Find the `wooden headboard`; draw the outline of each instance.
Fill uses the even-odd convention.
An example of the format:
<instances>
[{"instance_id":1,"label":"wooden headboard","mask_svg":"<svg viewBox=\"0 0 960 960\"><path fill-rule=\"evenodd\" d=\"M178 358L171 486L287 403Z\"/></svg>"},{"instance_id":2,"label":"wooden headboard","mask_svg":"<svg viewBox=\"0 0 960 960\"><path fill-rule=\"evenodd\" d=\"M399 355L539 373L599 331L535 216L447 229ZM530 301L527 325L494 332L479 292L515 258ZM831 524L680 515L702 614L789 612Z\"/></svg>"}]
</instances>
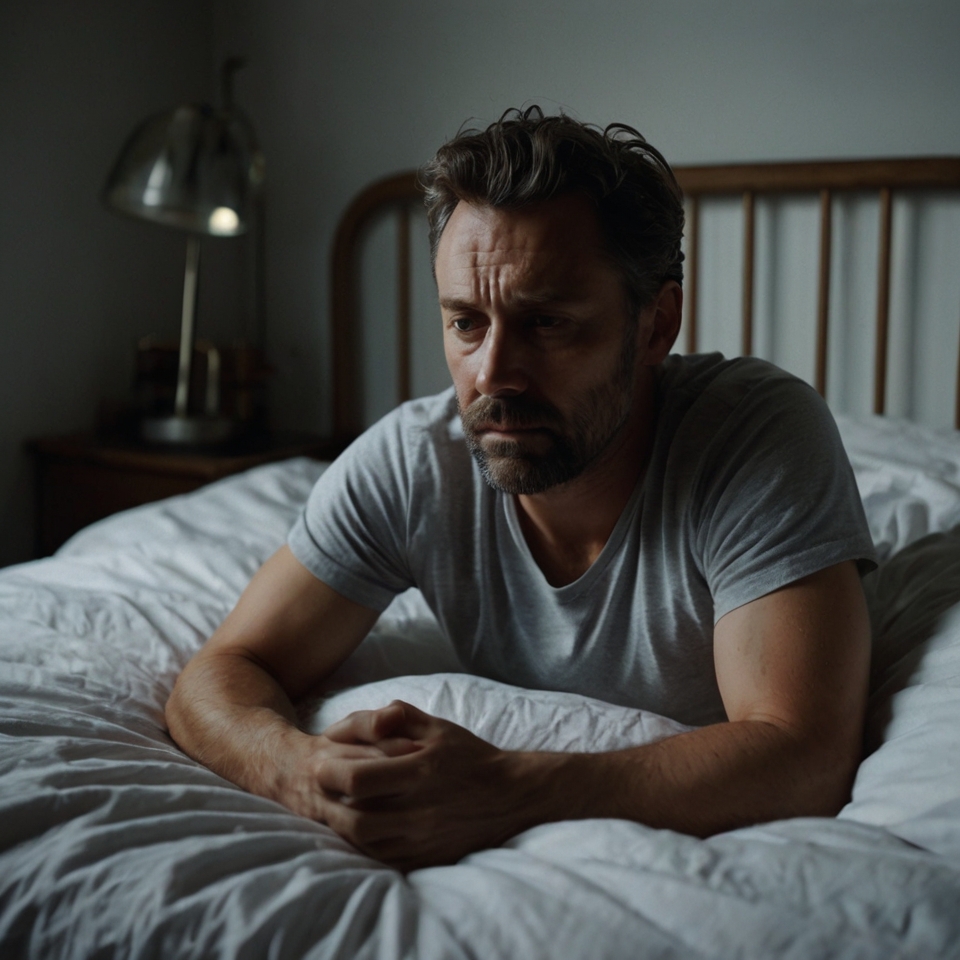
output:
<instances>
[{"instance_id":1,"label":"wooden headboard","mask_svg":"<svg viewBox=\"0 0 960 960\"><path fill-rule=\"evenodd\" d=\"M742 204L742 274L740 351L746 356L754 352L754 293L756 278L756 202L758 197L806 195L819 196L819 236L816 317L814 386L825 396L827 376L833 206L838 195L871 192L879 197L879 221L876 279L877 286L873 374L873 412L880 414L886 409L894 194L899 192L960 191L960 156L880 160L768 163L677 167L673 169L686 197L685 337L688 352L700 348L698 289L700 276L700 212L705 199L740 196ZM360 386L357 331L359 320L359 250L366 226L385 210L395 209L398 219L396 256L397 378L398 403L411 397L411 209L423 203L415 171L405 171L376 182L357 195L343 214L336 233L332 257L332 332L334 404L333 409L335 436L350 437L361 431L358 397ZM951 347L958 354L953 423L960 430L960 347L956 341ZM957 303L957 329L960 333L960 302ZM955 260L960 271L960 249Z\"/></svg>"}]
</instances>

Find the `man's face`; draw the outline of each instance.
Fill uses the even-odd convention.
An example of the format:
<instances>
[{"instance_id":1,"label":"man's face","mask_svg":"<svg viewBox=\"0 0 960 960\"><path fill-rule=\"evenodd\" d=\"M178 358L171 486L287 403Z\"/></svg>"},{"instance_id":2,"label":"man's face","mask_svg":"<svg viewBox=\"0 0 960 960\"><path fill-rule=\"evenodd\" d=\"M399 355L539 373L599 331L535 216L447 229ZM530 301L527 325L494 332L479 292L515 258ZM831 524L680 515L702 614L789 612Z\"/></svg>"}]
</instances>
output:
<instances>
[{"instance_id":1,"label":"man's face","mask_svg":"<svg viewBox=\"0 0 960 960\"><path fill-rule=\"evenodd\" d=\"M573 194L514 211L459 203L441 236L435 264L444 329L444 345L468 444L489 484L509 494L536 494L573 479L602 457L623 429L633 410L642 358L638 358L638 318L629 313L622 279L604 256L599 223L588 199Z\"/></svg>"}]
</instances>

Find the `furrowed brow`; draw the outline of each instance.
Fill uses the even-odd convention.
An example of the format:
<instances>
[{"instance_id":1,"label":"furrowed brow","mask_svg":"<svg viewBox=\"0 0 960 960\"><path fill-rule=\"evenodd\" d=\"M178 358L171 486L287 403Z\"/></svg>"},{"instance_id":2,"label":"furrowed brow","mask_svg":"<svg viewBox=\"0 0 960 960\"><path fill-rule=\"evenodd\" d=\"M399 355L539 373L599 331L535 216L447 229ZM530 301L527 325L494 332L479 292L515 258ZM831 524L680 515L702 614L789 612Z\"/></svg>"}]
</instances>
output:
<instances>
[{"instance_id":1,"label":"furrowed brow","mask_svg":"<svg viewBox=\"0 0 960 960\"><path fill-rule=\"evenodd\" d=\"M584 298L552 290L545 290L537 292L520 292L513 294L510 298L510 302L514 305L521 308L540 307L547 305L560 305L574 303ZM453 311L461 310L468 311L477 309L476 305L470 301L458 298L440 298L439 304L442 308Z\"/></svg>"},{"instance_id":2,"label":"furrowed brow","mask_svg":"<svg viewBox=\"0 0 960 960\"><path fill-rule=\"evenodd\" d=\"M567 293L547 289L549 290L517 293L513 299L518 306L538 306L570 303L580 298L571 296Z\"/></svg>"},{"instance_id":3,"label":"furrowed brow","mask_svg":"<svg viewBox=\"0 0 960 960\"><path fill-rule=\"evenodd\" d=\"M453 311L461 310L466 311L475 310L476 306L469 301L457 298L440 298L439 303L441 308Z\"/></svg>"}]
</instances>

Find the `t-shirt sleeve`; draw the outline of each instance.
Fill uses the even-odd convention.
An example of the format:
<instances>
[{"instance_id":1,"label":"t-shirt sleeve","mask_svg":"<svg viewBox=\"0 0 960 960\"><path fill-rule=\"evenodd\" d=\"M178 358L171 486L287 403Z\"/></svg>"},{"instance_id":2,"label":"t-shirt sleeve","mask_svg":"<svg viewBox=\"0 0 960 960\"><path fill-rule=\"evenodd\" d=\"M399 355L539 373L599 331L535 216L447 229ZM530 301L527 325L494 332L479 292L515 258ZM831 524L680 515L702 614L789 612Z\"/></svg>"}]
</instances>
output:
<instances>
[{"instance_id":1,"label":"t-shirt sleeve","mask_svg":"<svg viewBox=\"0 0 960 960\"><path fill-rule=\"evenodd\" d=\"M856 560L862 572L875 567L875 553L853 473L829 409L816 392L800 380L784 375L748 384L705 449L697 479L695 534L705 577L714 601L714 623L728 612L813 572L846 560Z\"/></svg>"},{"instance_id":2,"label":"t-shirt sleeve","mask_svg":"<svg viewBox=\"0 0 960 960\"><path fill-rule=\"evenodd\" d=\"M402 415L399 409L381 420L344 451L319 478L301 514L291 531L287 543L296 558L321 580L348 599L374 610L383 611L395 596L413 584L406 552L406 521L409 496L409 475L404 457Z\"/></svg>"}]
</instances>

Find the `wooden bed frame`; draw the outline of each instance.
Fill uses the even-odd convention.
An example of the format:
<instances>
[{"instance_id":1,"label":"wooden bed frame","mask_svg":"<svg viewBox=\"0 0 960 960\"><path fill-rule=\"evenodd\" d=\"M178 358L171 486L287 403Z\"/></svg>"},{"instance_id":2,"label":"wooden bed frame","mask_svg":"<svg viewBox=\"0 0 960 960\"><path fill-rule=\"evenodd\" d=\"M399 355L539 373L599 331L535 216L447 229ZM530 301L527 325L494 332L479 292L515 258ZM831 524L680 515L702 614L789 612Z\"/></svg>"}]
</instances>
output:
<instances>
[{"instance_id":1,"label":"wooden bed frame","mask_svg":"<svg viewBox=\"0 0 960 960\"><path fill-rule=\"evenodd\" d=\"M698 348L698 261L700 208L704 198L741 196L743 220L743 251L741 351L745 356L754 352L755 204L757 196L819 195L819 254L814 385L823 396L826 390L831 260L832 207L837 194L870 191L879 194L879 240L877 274L876 342L873 370L873 411L882 415L886 402L893 196L898 191L960 191L960 157L746 164L677 167L673 169L686 197L685 331L688 352ZM358 274L359 252L366 226L375 218L393 207L399 219L396 259L398 280L396 293L398 402L411 398L411 264L410 211L423 202L415 171L404 171L376 182L358 194L343 214L335 236L332 258L331 310L334 402L333 407L334 434L338 437L352 437L360 432L358 393L360 382L356 332L360 315ZM960 430L960 356L958 352L954 423Z\"/></svg>"}]
</instances>

